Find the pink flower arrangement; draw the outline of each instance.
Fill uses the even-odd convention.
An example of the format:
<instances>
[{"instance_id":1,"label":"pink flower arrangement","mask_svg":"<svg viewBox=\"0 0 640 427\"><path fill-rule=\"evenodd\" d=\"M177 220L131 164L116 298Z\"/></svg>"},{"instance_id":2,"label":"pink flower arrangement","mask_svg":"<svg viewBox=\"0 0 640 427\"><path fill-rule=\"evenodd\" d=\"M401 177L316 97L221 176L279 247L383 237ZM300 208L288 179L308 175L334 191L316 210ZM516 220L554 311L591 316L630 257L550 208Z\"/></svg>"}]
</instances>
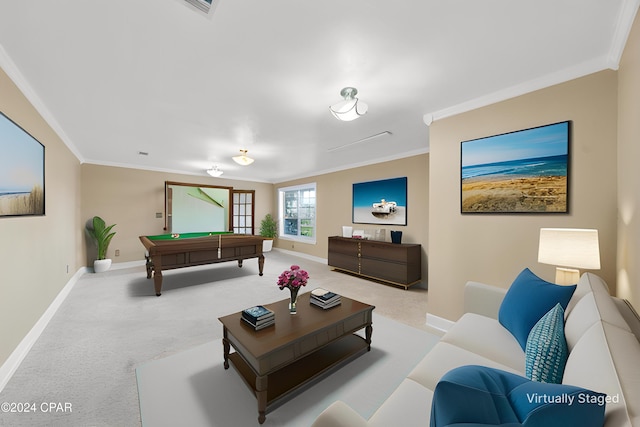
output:
<instances>
[{"instance_id":1,"label":"pink flower arrangement","mask_svg":"<svg viewBox=\"0 0 640 427\"><path fill-rule=\"evenodd\" d=\"M303 270L297 265L292 265L289 270L284 271L278 278L277 284L281 290L286 287L290 289L298 289L303 286L306 286L309 276L307 272Z\"/></svg>"}]
</instances>

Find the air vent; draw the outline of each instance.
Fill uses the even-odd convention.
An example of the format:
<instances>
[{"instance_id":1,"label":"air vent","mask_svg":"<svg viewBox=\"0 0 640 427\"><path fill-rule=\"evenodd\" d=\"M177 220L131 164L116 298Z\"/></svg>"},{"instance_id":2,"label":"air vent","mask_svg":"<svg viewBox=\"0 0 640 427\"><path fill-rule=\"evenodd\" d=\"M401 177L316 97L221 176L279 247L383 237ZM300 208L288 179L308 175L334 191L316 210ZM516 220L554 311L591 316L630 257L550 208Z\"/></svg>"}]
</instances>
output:
<instances>
[{"instance_id":1,"label":"air vent","mask_svg":"<svg viewBox=\"0 0 640 427\"><path fill-rule=\"evenodd\" d=\"M347 143L342 145L327 149L328 152L330 152L343 149L360 143L374 139L380 137L393 134L389 131L384 131L379 133L378 133L358 140L353 142Z\"/></svg>"},{"instance_id":2,"label":"air vent","mask_svg":"<svg viewBox=\"0 0 640 427\"><path fill-rule=\"evenodd\" d=\"M206 13L208 13L212 6L212 4L213 0L184 0L188 3L192 5L202 11Z\"/></svg>"}]
</instances>

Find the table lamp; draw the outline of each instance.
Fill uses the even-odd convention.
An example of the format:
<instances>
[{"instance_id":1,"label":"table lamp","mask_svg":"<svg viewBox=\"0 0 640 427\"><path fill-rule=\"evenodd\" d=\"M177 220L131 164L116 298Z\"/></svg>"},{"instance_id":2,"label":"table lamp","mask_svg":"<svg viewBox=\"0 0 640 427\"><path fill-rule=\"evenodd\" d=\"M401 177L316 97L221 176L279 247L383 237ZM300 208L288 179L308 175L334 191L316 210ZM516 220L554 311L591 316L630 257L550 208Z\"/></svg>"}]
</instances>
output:
<instances>
[{"instance_id":1,"label":"table lamp","mask_svg":"<svg viewBox=\"0 0 640 427\"><path fill-rule=\"evenodd\" d=\"M555 283L562 285L574 284L578 282L580 275L578 268L587 269L600 269L600 260L598 236L598 231L594 229L544 228L540 228L538 262L546 264L556 265L556 274Z\"/></svg>"}]
</instances>

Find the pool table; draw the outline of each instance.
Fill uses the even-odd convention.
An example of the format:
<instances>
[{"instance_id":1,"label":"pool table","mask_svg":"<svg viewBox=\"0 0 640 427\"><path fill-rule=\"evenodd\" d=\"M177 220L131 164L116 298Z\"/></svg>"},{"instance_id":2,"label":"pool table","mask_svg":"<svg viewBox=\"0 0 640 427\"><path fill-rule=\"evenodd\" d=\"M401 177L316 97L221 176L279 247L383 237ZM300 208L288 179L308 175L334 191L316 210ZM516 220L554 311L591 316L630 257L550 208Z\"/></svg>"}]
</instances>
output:
<instances>
[{"instance_id":1,"label":"pool table","mask_svg":"<svg viewBox=\"0 0 640 427\"><path fill-rule=\"evenodd\" d=\"M172 269L230 261L237 261L240 268L244 259L258 258L259 276L263 276L264 258L262 251L263 238L259 236L234 234L230 232L199 232L197 233L165 234L148 236L138 236L147 251L146 260L147 279L151 278L153 273L156 296L160 296L162 288L162 271Z\"/></svg>"}]
</instances>

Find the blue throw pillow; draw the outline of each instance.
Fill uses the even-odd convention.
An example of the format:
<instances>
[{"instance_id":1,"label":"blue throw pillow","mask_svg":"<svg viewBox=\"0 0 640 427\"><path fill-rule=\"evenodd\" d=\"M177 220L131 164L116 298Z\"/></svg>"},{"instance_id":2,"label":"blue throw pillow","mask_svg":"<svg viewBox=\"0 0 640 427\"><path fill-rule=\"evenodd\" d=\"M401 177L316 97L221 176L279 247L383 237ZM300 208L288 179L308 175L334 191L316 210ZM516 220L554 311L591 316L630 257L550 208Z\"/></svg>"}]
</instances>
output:
<instances>
[{"instance_id":1,"label":"blue throw pillow","mask_svg":"<svg viewBox=\"0 0 640 427\"><path fill-rule=\"evenodd\" d=\"M604 423L604 418L607 395L571 385L542 383L533 381L529 381L512 389L508 396L513 409L521 421L524 427L536 427L540 426L553 427L579 426L584 427L602 427Z\"/></svg>"},{"instance_id":2,"label":"blue throw pillow","mask_svg":"<svg viewBox=\"0 0 640 427\"><path fill-rule=\"evenodd\" d=\"M571 426L590 427L602 427L605 413L606 395L570 385L541 383L529 380L522 376L497 369L483 366L468 365L452 369L441 378L434 391L431 410L430 427L468 426L486 426L561 427Z\"/></svg>"},{"instance_id":3,"label":"blue throw pillow","mask_svg":"<svg viewBox=\"0 0 640 427\"><path fill-rule=\"evenodd\" d=\"M498 320L516 339L524 351L526 347L526 343L529 333L538 320L558 303L565 309L576 288L576 285L564 286L556 285L539 278L526 267L516 278L507 292L500 307Z\"/></svg>"},{"instance_id":4,"label":"blue throw pillow","mask_svg":"<svg viewBox=\"0 0 640 427\"><path fill-rule=\"evenodd\" d=\"M526 343L525 355L526 359L525 370L526 377L532 380L547 383L562 383L563 375L568 356L568 348L566 342L564 331L564 311L560 304L555 304L557 305L544 315L534 326L531 330Z\"/></svg>"}]
</instances>

